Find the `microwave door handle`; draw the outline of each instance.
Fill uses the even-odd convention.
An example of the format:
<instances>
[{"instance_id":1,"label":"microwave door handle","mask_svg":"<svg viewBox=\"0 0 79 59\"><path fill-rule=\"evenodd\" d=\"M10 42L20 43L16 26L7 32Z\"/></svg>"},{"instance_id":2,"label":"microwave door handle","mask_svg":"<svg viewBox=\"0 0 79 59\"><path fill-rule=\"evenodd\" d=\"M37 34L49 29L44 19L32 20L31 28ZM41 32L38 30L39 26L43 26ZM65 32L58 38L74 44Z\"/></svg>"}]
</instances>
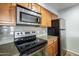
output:
<instances>
[{"instance_id":1,"label":"microwave door handle","mask_svg":"<svg viewBox=\"0 0 79 59\"><path fill-rule=\"evenodd\" d=\"M41 21L41 18L38 18L38 23L42 22Z\"/></svg>"}]
</instances>

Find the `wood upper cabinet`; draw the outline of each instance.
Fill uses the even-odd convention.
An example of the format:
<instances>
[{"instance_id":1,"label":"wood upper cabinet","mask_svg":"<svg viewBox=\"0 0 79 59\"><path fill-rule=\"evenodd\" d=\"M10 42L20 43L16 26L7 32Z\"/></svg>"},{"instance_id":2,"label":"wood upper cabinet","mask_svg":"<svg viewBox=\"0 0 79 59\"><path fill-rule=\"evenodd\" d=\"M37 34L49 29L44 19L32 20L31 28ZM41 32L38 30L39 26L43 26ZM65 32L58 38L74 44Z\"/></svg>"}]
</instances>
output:
<instances>
[{"instance_id":1,"label":"wood upper cabinet","mask_svg":"<svg viewBox=\"0 0 79 59\"><path fill-rule=\"evenodd\" d=\"M16 6L17 4L22 6L26 8L33 9L33 10L38 12L41 13L42 16L41 21L41 26L44 27L51 27L51 21L52 19L56 19L58 17L56 15L52 14L50 13L52 12L50 12L36 3L0 3L0 25L6 25L4 24L11 25L15 25L16 21Z\"/></svg>"},{"instance_id":2,"label":"wood upper cabinet","mask_svg":"<svg viewBox=\"0 0 79 59\"><path fill-rule=\"evenodd\" d=\"M47 12L47 27L51 27L51 25L52 15L48 10Z\"/></svg>"},{"instance_id":3,"label":"wood upper cabinet","mask_svg":"<svg viewBox=\"0 0 79 59\"><path fill-rule=\"evenodd\" d=\"M52 20L54 20L58 19L58 16L52 13Z\"/></svg>"},{"instance_id":4,"label":"wood upper cabinet","mask_svg":"<svg viewBox=\"0 0 79 59\"><path fill-rule=\"evenodd\" d=\"M29 7L28 5L29 9L32 9L32 3L28 3Z\"/></svg>"},{"instance_id":5,"label":"wood upper cabinet","mask_svg":"<svg viewBox=\"0 0 79 59\"><path fill-rule=\"evenodd\" d=\"M32 10L33 10L37 12L41 13L41 9L40 5L36 4L37 3L32 3Z\"/></svg>"},{"instance_id":6,"label":"wood upper cabinet","mask_svg":"<svg viewBox=\"0 0 79 59\"><path fill-rule=\"evenodd\" d=\"M1 4L0 5L0 25L15 25L15 16L14 18L16 11L15 13L16 9L13 5L12 7L12 4L8 3L3 3Z\"/></svg>"},{"instance_id":7,"label":"wood upper cabinet","mask_svg":"<svg viewBox=\"0 0 79 59\"><path fill-rule=\"evenodd\" d=\"M34 3L17 3L17 4L26 8L28 8L40 13L41 11L40 10L40 6L38 4Z\"/></svg>"},{"instance_id":8,"label":"wood upper cabinet","mask_svg":"<svg viewBox=\"0 0 79 59\"><path fill-rule=\"evenodd\" d=\"M41 7L41 16L42 14L41 25L43 27L47 27L47 14L45 13L47 13L46 9L45 9Z\"/></svg>"},{"instance_id":9,"label":"wood upper cabinet","mask_svg":"<svg viewBox=\"0 0 79 59\"><path fill-rule=\"evenodd\" d=\"M45 9L46 8L41 7L41 12L42 16L41 25L43 27L51 27L52 14L52 13Z\"/></svg>"},{"instance_id":10,"label":"wood upper cabinet","mask_svg":"<svg viewBox=\"0 0 79 59\"><path fill-rule=\"evenodd\" d=\"M16 4L12 4L10 12L11 12L11 20L12 22L11 23L14 27L16 24Z\"/></svg>"},{"instance_id":11,"label":"wood upper cabinet","mask_svg":"<svg viewBox=\"0 0 79 59\"><path fill-rule=\"evenodd\" d=\"M11 11L10 13L11 8L11 4L5 3L0 3L0 25L4 25L7 24L7 25L11 23Z\"/></svg>"},{"instance_id":12,"label":"wood upper cabinet","mask_svg":"<svg viewBox=\"0 0 79 59\"><path fill-rule=\"evenodd\" d=\"M26 8L32 9L32 3L17 3L17 4Z\"/></svg>"},{"instance_id":13,"label":"wood upper cabinet","mask_svg":"<svg viewBox=\"0 0 79 59\"><path fill-rule=\"evenodd\" d=\"M29 4L27 3L19 3L17 4L26 8L30 7L29 6Z\"/></svg>"}]
</instances>

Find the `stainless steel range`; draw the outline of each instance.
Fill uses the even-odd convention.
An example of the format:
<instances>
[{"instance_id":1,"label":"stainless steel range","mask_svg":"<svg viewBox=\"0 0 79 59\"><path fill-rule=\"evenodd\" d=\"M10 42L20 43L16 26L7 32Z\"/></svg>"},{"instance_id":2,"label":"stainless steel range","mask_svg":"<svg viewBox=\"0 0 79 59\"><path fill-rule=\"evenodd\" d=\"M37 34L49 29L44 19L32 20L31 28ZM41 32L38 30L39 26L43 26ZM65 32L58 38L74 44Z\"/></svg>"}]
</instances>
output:
<instances>
[{"instance_id":1,"label":"stainless steel range","mask_svg":"<svg viewBox=\"0 0 79 59\"><path fill-rule=\"evenodd\" d=\"M36 34L35 31L30 31L30 32L15 32L15 39L14 39L15 44L20 53L20 56L26 56L26 55L35 55L35 54L37 55L35 52L40 53L39 51L42 51L43 54L42 55L46 55L46 48L45 48L47 44L47 40L41 39L40 38L36 38ZM40 55L40 56L42 56Z\"/></svg>"}]
</instances>

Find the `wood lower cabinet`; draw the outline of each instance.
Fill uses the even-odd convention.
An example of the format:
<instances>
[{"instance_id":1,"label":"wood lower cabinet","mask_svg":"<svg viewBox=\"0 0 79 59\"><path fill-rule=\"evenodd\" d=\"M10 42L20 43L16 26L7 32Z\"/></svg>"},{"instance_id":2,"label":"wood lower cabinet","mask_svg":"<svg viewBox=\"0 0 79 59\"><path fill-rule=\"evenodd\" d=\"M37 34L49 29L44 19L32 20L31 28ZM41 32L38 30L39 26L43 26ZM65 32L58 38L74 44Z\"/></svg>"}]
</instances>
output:
<instances>
[{"instance_id":1,"label":"wood lower cabinet","mask_svg":"<svg viewBox=\"0 0 79 59\"><path fill-rule=\"evenodd\" d=\"M48 51L48 56L56 56L58 53L58 42L57 38L52 39L54 38L50 39L49 38L48 44L48 48L47 53Z\"/></svg>"},{"instance_id":2,"label":"wood lower cabinet","mask_svg":"<svg viewBox=\"0 0 79 59\"><path fill-rule=\"evenodd\" d=\"M55 49L55 54L53 55L57 55L58 53L58 41L57 39L54 43Z\"/></svg>"},{"instance_id":3,"label":"wood lower cabinet","mask_svg":"<svg viewBox=\"0 0 79 59\"><path fill-rule=\"evenodd\" d=\"M52 50L54 49L52 47L54 46L50 45L49 47L48 45L48 55L52 56L53 52Z\"/></svg>"}]
</instances>

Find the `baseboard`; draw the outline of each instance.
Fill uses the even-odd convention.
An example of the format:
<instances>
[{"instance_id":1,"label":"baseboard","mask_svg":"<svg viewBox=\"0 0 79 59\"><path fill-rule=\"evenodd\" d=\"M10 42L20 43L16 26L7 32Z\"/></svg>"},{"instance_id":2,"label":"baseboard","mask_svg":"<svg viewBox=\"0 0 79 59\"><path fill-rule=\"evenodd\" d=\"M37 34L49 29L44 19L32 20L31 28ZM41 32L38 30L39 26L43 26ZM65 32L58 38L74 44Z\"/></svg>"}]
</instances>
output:
<instances>
[{"instance_id":1,"label":"baseboard","mask_svg":"<svg viewBox=\"0 0 79 59\"><path fill-rule=\"evenodd\" d=\"M65 50L67 49L63 50L66 51L66 56L79 56L79 53L69 50Z\"/></svg>"},{"instance_id":2,"label":"baseboard","mask_svg":"<svg viewBox=\"0 0 79 59\"><path fill-rule=\"evenodd\" d=\"M61 49L62 51L61 52L61 56L64 56L66 54L66 50L65 49Z\"/></svg>"}]
</instances>

